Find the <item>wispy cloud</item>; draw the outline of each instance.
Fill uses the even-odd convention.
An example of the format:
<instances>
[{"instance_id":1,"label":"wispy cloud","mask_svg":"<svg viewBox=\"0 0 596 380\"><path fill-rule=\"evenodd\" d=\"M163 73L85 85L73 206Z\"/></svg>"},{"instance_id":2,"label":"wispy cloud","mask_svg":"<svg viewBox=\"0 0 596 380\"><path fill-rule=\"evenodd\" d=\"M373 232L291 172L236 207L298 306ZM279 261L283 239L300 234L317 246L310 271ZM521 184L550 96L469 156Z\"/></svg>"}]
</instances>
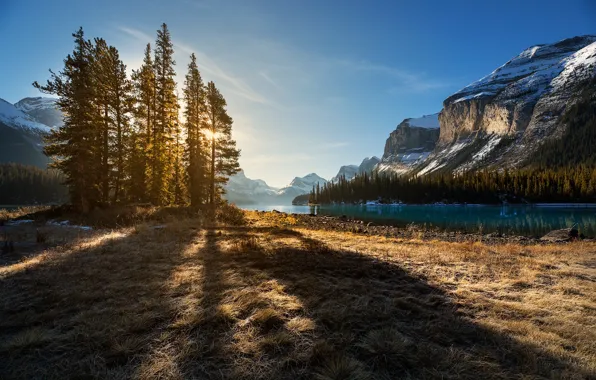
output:
<instances>
[{"instance_id":1,"label":"wispy cloud","mask_svg":"<svg viewBox=\"0 0 596 380\"><path fill-rule=\"evenodd\" d=\"M282 88L264 71L260 71L258 74L263 78L270 84L277 88Z\"/></svg>"},{"instance_id":2,"label":"wispy cloud","mask_svg":"<svg viewBox=\"0 0 596 380\"><path fill-rule=\"evenodd\" d=\"M231 91L240 96L251 101L262 104L272 104L263 96L256 91L242 79L233 75L222 68L219 64L204 53L185 44L179 41L173 40L174 47L188 55L195 53L200 70L213 76L218 79L222 80L225 84L229 86ZM145 42L151 42L154 38L139 30L127 27L119 26L119 30L138 40Z\"/></svg>"},{"instance_id":3,"label":"wispy cloud","mask_svg":"<svg viewBox=\"0 0 596 380\"><path fill-rule=\"evenodd\" d=\"M352 71L360 72L364 72L381 75L389 78L393 80L392 86L389 91L390 93L405 92L424 92L429 90L447 87L450 84L443 81L428 78L422 73L415 73L395 67L388 66L365 61L337 60L336 65Z\"/></svg>"},{"instance_id":4,"label":"wispy cloud","mask_svg":"<svg viewBox=\"0 0 596 380\"><path fill-rule=\"evenodd\" d=\"M130 28L123 26L119 26L118 29L119 30L138 40L145 42L152 42L155 38L143 32L136 29Z\"/></svg>"}]
</instances>

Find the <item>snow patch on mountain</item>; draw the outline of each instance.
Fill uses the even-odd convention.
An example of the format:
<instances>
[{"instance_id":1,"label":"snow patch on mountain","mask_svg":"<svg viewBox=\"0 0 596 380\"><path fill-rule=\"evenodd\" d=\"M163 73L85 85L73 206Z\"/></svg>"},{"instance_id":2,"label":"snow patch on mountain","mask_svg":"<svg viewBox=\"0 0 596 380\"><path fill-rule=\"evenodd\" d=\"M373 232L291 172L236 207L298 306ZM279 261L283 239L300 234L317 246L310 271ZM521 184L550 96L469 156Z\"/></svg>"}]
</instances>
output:
<instances>
[{"instance_id":1,"label":"snow patch on mountain","mask_svg":"<svg viewBox=\"0 0 596 380\"><path fill-rule=\"evenodd\" d=\"M275 195L278 189L269 186L265 181L258 179L253 179L247 178L243 170L241 170L236 174L230 177L225 187L226 191L231 192L235 192L239 194L250 195Z\"/></svg>"},{"instance_id":2,"label":"snow patch on mountain","mask_svg":"<svg viewBox=\"0 0 596 380\"><path fill-rule=\"evenodd\" d=\"M434 114L426 115L419 118L410 118L403 121L408 123L410 127L416 127L432 129L437 129L441 126L439 124L438 113Z\"/></svg>"},{"instance_id":3,"label":"snow patch on mountain","mask_svg":"<svg viewBox=\"0 0 596 380\"><path fill-rule=\"evenodd\" d=\"M44 124L51 127L61 127L63 124L63 116L61 112L57 107L55 98L41 97L27 97L15 103L15 107L31 117L30 118L37 122Z\"/></svg>"},{"instance_id":4,"label":"snow patch on mountain","mask_svg":"<svg viewBox=\"0 0 596 380\"><path fill-rule=\"evenodd\" d=\"M32 133L47 133L51 131L50 127L35 121L31 116L18 109L12 104L0 98L0 121L11 128L24 130L24 131Z\"/></svg>"},{"instance_id":5,"label":"snow patch on mountain","mask_svg":"<svg viewBox=\"0 0 596 380\"><path fill-rule=\"evenodd\" d=\"M575 72L577 67L593 61L596 36L582 36L564 40L554 44L533 46L527 49L486 76L470 84L448 98L444 103L449 104L475 99L496 96L514 98L522 95L528 97L537 98L550 89L552 85L570 76L567 74L559 75L565 71L569 73Z\"/></svg>"},{"instance_id":6,"label":"snow patch on mountain","mask_svg":"<svg viewBox=\"0 0 596 380\"><path fill-rule=\"evenodd\" d=\"M340 178L345 178L346 180L350 180L355 177L359 170L359 166L355 165L343 165L345 166L341 166L340 170L338 171L337 175L332 178L331 178L330 182L335 183L339 182Z\"/></svg>"},{"instance_id":7,"label":"snow patch on mountain","mask_svg":"<svg viewBox=\"0 0 596 380\"><path fill-rule=\"evenodd\" d=\"M295 177L289 185L280 189L277 193L280 196L290 196L294 197L299 195L311 193L313 186L319 185L322 186L328 182L328 181L314 173L310 173L303 177Z\"/></svg>"}]
</instances>

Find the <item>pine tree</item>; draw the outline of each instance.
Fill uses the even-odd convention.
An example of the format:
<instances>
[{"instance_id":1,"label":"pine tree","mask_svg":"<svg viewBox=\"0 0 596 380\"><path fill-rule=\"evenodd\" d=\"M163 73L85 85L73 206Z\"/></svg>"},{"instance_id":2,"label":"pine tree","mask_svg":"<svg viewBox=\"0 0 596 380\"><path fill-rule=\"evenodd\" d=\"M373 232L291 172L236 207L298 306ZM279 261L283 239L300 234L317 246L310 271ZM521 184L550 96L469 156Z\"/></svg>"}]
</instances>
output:
<instances>
[{"instance_id":1,"label":"pine tree","mask_svg":"<svg viewBox=\"0 0 596 380\"><path fill-rule=\"evenodd\" d=\"M171 127L171 140L173 143L170 151L173 175L171 182L169 184L169 193L172 194L172 203L179 205L186 203L186 188L184 178L185 177L184 172L185 172L183 164L184 157L184 148L182 144L181 128L179 122L179 105L176 101L176 113L172 114ZM175 99L179 99L177 95Z\"/></svg>"},{"instance_id":2,"label":"pine tree","mask_svg":"<svg viewBox=\"0 0 596 380\"><path fill-rule=\"evenodd\" d=\"M178 116L178 103L175 91L176 87L173 54L173 45L167 25L164 23L157 33L154 62L155 80L155 117L153 123L153 139L151 147L151 177L151 199L154 204L160 205L169 204L173 201L170 186L173 176L174 156L175 132Z\"/></svg>"},{"instance_id":3,"label":"pine tree","mask_svg":"<svg viewBox=\"0 0 596 380\"><path fill-rule=\"evenodd\" d=\"M106 204L110 202L115 203L125 200L123 187L128 175L127 171L130 149L130 130L129 126L131 103L131 84L127 77L125 64L120 60L118 49L109 45L102 39L96 37L94 51L93 79L95 84L97 117L100 121L96 126L96 140L100 150L101 169L97 180L100 184L102 202Z\"/></svg>"},{"instance_id":4,"label":"pine tree","mask_svg":"<svg viewBox=\"0 0 596 380\"><path fill-rule=\"evenodd\" d=\"M93 63L91 75L93 79L95 96L94 100L96 111L96 118L98 121L95 126L96 135L95 142L99 150L99 160L98 164L100 168L96 174L96 180L99 185L100 197L102 203L107 204L109 200L111 163L109 159L110 153L110 135L111 131L110 114L110 101L111 93L110 88L111 64L109 54L109 47L105 40L96 37L93 49Z\"/></svg>"},{"instance_id":5,"label":"pine tree","mask_svg":"<svg viewBox=\"0 0 596 380\"><path fill-rule=\"evenodd\" d=\"M187 162L186 179L190 197L190 202L191 206L195 207L201 204L206 197L207 192L206 173L205 167L206 161L206 154L205 150L206 146L201 129L204 122L205 110L205 90L201 76L197 66L195 53L191 54L191 61L188 66L188 72L185 79L184 98L186 106L184 114L186 121L186 158Z\"/></svg>"},{"instance_id":6,"label":"pine tree","mask_svg":"<svg viewBox=\"0 0 596 380\"><path fill-rule=\"evenodd\" d=\"M206 89L206 111L207 121L204 127L206 134L209 138L211 151L210 164L210 181L209 202L214 208L217 199L223 192L223 188L229 177L239 171L239 165L238 161L240 152L236 147L236 143L231 137L233 119L227 113L226 108L227 104L224 98L215 86L214 82L208 82Z\"/></svg>"},{"instance_id":7,"label":"pine tree","mask_svg":"<svg viewBox=\"0 0 596 380\"><path fill-rule=\"evenodd\" d=\"M126 199L124 192L124 185L129 175L128 166L132 145L130 123L130 114L132 106L132 100L131 95L132 89L132 85L127 76L126 69L126 65L120 60L118 50L113 47L109 47L109 54L111 66L110 87L110 103L115 133L112 156L114 157L114 172L113 185L114 189L112 203L120 202Z\"/></svg>"},{"instance_id":8,"label":"pine tree","mask_svg":"<svg viewBox=\"0 0 596 380\"><path fill-rule=\"evenodd\" d=\"M50 70L50 78L44 86L35 81L34 86L42 92L57 95L58 99L56 103L64 115L64 127L52 131L46 141L45 153L54 158L53 167L58 169L65 175L71 201L76 208L86 213L99 202L100 195L97 180L99 156L96 138L96 119L97 111L95 103L95 86L93 74L93 45L91 41L85 40L83 30L81 27L73 36L75 40L75 50L65 58L63 70L56 74Z\"/></svg>"},{"instance_id":9,"label":"pine tree","mask_svg":"<svg viewBox=\"0 0 596 380\"><path fill-rule=\"evenodd\" d=\"M135 100L134 111L135 128L131 138L132 139L131 146L133 159L130 170L131 175L130 182L130 196L132 200L146 202L150 200L148 195L151 185L153 162L151 156L153 149L153 133L155 118L155 74L153 60L151 54L151 45L147 44L145 49L143 63L140 68L132 73L133 91L133 95Z\"/></svg>"}]
</instances>

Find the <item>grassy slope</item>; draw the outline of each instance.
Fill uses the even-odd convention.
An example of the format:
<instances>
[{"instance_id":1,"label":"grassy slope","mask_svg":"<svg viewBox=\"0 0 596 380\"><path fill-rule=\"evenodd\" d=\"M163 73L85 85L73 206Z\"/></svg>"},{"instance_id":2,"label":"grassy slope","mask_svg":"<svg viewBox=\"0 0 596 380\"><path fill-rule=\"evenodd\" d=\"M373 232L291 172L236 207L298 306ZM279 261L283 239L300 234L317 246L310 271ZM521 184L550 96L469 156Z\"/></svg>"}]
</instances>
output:
<instances>
[{"instance_id":1,"label":"grassy slope","mask_svg":"<svg viewBox=\"0 0 596 380\"><path fill-rule=\"evenodd\" d=\"M437 378L590 378L596 376L596 243L541 246L496 245L394 239L296 228L292 216L250 213L247 227L222 226L202 228L196 219L173 220L160 230L145 224L96 233L24 261L0 267L0 378L69 378L73 377L167 379L198 378L294 379Z\"/></svg>"}]
</instances>

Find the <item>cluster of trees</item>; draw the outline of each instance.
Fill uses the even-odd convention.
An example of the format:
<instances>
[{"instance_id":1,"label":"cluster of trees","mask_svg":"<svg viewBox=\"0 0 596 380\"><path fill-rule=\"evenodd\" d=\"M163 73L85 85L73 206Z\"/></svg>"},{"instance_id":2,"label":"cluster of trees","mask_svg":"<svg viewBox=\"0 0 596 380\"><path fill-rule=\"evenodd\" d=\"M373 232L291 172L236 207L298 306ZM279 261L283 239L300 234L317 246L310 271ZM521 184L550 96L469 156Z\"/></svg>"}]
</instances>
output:
<instances>
[{"instance_id":1,"label":"cluster of trees","mask_svg":"<svg viewBox=\"0 0 596 380\"><path fill-rule=\"evenodd\" d=\"M36 167L13 163L0 164L0 199L4 205L24 205L37 204L60 203L66 201L68 196L67 189L63 184L64 178L62 174L56 170L44 170Z\"/></svg>"},{"instance_id":2,"label":"cluster of trees","mask_svg":"<svg viewBox=\"0 0 596 380\"><path fill-rule=\"evenodd\" d=\"M220 201L227 178L239 170L238 160L240 152L231 136L233 119L227 114L225 99L212 81L204 85L194 53L190 58L181 100L177 94L177 90L173 43L167 25L163 24L158 31L154 48L147 44L142 65L128 77L126 67L120 58L118 50L101 38L86 40L82 27L74 34L75 50L64 59L64 69L57 73L50 70L51 77L44 86L35 81L34 86L43 92L58 96L57 105L64 114L64 126L52 132L46 142L45 153L53 158L52 166L64 174L72 204L85 212L98 205L128 202L147 202L157 205L186 204L197 206L208 203L214 205ZM185 108L181 119L182 103Z\"/></svg>"},{"instance_id":3,"label":"cluster of trees","mask_svg":"<svg viewBox=\"0 0 596 380\"><path fill-rule=\"evenodd\" d=\"M328 183L319 189L315 188L310 195L310 203L355 203L371 200L380 200L384 202L426 203L441 202L498 203L506 200L512 202L596 202L596 166L578 166L558 169L530 169L515 171L488 171L468 172L458 175L447 174L412 177L374 173L359 175L349 181L342 177L337 183Z\"/></svg>"}]
</instances>

